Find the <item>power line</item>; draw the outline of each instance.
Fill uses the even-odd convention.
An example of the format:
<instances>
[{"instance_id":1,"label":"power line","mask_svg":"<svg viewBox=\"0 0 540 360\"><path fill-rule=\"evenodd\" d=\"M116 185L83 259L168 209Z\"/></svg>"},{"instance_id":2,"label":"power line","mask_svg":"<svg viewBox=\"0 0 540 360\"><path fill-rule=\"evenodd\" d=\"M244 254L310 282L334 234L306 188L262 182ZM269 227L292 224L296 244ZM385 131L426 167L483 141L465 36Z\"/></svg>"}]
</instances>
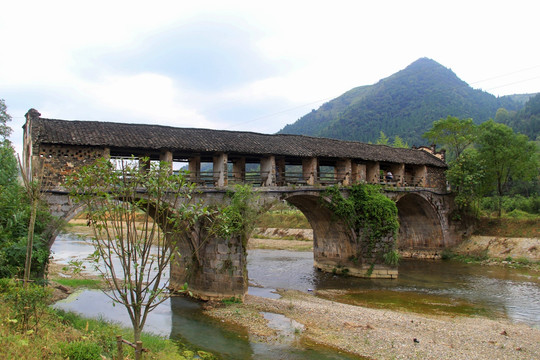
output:
<instances>
[{"instance_id":1,"label":"power line","mask_svg":"<svg viewBox=\"0 0 540 360\"><path fill-rule=\"evenodd\" d=\"M290 108L270 114L265 115L249 120L231 125L227 129L235 128L235 127L250 123L266 118L272 117L293 110L321 102L337 98L338 96L315 101L294 107ZM484 82L497 79L502 78L519 73L535 69L540 68L540 65L536 65L534 66L514 71L477 81L469 83L467 84L470 86ZM527 79L518 81L490 88L485 91L487 91L520 83L533 80L540 78L540 77L534 77ZM407 75L403 74L396 75L403 70L397 71L399 72L389 76L395 79ZM378 80L383 80L388 78ZM373 84L379 83L377 82ZM421 70L417 71L420 72Z\"/></svg>"},{"instance_id":2,"label":"power line","mask_svg":"<svg viewBox=\"0 0 540 360\"><path fill-rule=\"evenodd\" d=\"M238 123L230 125L225 129L230 129L238 126L257 121L262 119L271 117L284 113L301 108L311 105L319 103L323 101L325 101L335 98L333 97L329 97L301 105L286 109L270 114L264 115L253 119Z\"/></svg>"},{"instance_id":3,"label":"power line","mask_svg":"<svg viewBox=\"0 0 540 360\"><path fill-rule=\"evenodd\" d=\"M512 85L529 81L537 79L540 79L540 76L536 76L538 77L535 77L518 81L494 87L488 89L486 90L491 90L495 89Z\"/></svg>"},{"instance_id":4,"label":"power line","mask_svg":"<svg viewBox=\"0 0 540 360\"><path fill-rule=\"evenodd\" d=\"M526 71L532 70L533 69L540 68L540 65L536 65L536 66L531 67L504 74L489 78L482 80L476 81L469 84L469 85L473 85L479 83L488 81L505 77L511 75L512 75Z\"/></svg>"}]
</instances>

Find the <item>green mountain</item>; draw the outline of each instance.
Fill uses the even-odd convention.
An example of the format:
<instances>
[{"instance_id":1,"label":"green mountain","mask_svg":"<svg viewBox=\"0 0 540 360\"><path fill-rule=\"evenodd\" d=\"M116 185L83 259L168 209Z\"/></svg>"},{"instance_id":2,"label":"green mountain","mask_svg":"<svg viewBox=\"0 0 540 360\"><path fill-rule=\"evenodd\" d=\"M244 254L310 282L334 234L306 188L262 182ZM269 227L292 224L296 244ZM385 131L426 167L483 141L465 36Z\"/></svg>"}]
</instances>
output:
<instances>
[{"instance_id":1,"label":"green mountain","mask_svg":"<svg viewBox=\"0 0 540 360\"><path fill-rule=\"evenodd\" d=\"M495 121L503 123L513 128L515 132L518 132L527 135L532 140L540 140L540 94L530 96L522 109L517 112L510 112L502 108L498 110L495 117Z\"/></svg>"},{"instance_id":2,"label":"green mountain","mask_svg":"<svg viewBox=\"0 0 540 360\"><path fill-rule=\"evenodd\" d=\"M472 118L477 124L494 117L498 109L502 107L510 111L516 111L524 105L508 97L496 97L489 93L471 88L468 84L458 78L451 70L428 58L421 58L402 70L372 85L357 87L304 116L294 123L286 126L277 133L297 134L367 142L374 142L379 138L381 130L390 138L399 136L410 145L425 145L427 141L420 136L431 127L432 122L451 115L461 118Z\"/></svg>"}]
</instances>

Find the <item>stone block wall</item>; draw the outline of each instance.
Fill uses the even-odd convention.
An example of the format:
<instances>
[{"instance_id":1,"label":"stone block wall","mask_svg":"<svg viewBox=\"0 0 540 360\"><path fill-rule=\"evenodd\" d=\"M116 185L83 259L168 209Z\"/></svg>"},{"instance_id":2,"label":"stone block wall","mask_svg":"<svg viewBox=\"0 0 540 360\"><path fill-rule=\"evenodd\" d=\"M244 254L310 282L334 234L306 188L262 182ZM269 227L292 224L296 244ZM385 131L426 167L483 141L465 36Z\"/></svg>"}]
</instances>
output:
<instances>
[{"instance_id":1,"label":"stone block wall","mask_svg":"<svg viewBox=\"0 0 540 360\"><path fill-rule=\"evenodd\" d=\"M104 148L58 145L54 145L42 144L38 149L38 153L34 152L35 160L39 159L43 164L43 186L46 188L55 188L62 187L66 180L67 176L83 166L91 163L97 159L104 156L108 156L108 150Z\"/></svg>"},{"instance_id":2,"label":"stone block wall","mask_svg":"<svg viewBox=\"0 0 540 360\"><path fill-rule=\"evenodd\" d=\"M446 169L444 168L427 167L426 176L426 187L434 188L442 190L446 190L446 174L445 176Z\"/></svg>"},{"instance_id":3,"label":"stone block wall","mask_svg":"<svg viewBox=\"0 0 540 360\"><path fill-rule=\"evenodd\" d=\"M248 288L246 264L247 264L246 255L240 238L234 237L227 239L214 237L204 240L201 247L198 251L198 256L194 256L193 249L186 243L189 239L185 237L176 243L181 256L176 258L171 264L170 285L172 289L177 289L187 282L189 291L197 298L204 300L213 300L234 297L243 299Z\"/></svg>"}]
</instances>

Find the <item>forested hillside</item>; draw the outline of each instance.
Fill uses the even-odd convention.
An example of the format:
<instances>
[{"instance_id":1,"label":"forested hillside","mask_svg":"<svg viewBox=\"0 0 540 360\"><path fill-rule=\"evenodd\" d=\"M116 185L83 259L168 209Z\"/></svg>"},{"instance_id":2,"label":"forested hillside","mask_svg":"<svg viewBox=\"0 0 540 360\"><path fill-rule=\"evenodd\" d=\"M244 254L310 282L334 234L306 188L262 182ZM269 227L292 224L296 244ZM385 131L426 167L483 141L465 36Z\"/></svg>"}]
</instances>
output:
<instances>
[{"instance_id":1,"label":"forested hillside","mask_svg":"<svg viewBox=\"0 0 540 360\"><path fill-rule=\"evenodd\" d=\"M304 116L294 123L284 127L279 133L299 134L369 142L374 142L379 138L381 130L390 138L399 136L410 145L419 145L426 144L426 140L421 135L431 127L432 122L450 115L460 118L473 118L475 123L480 123L494 117L498 109L502 107L510 112L519 110L523 105L509 97L496 97L483 91L474 89L460 79L449 69L430 59L421 58L399 72L372 85L357 87Z\"/></svg>"},{"instance_id":2,"label":"forested hillside","mask_svg":"<svg viewBox=\"0 0 540 360\"><path fill-rule=\"evenodd\" d=\"M527 135L530 140L540 140L540 94L537 94L528 100L523 108L517 112L512 111L502 108L498 110L495 119L496 121L507 125L514 129L514 131Z\"/></svg>"}]
</instances>

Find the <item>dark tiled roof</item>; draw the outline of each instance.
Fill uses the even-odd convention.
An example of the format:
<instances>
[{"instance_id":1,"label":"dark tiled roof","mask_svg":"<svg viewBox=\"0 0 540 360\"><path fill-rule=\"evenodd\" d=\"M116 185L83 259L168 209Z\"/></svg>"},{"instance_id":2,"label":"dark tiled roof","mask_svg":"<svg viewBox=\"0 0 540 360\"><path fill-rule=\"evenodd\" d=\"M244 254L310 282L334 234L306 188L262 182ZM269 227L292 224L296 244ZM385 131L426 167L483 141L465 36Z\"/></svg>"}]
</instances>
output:
<instances>
[{"instance_id":1,"label":"dark tiled roof","mask_svg":"<svg viewBox=\"0 0 540 360\"><path fill-rule=\"evenodd\" d=\"M91 121L74 121L38 118L33 118L32 123L32 135L34 143L93 146L147 150L167 150L178 153L225 152L231 154L276 155L297 157L348 158L375 161L446 167L445 163L427 152L419 150L394 148L381 145L374 145L358 142L285 134L272 135L249 132L188 128L178 128L165 126Z\"/></svg>"}]
</instances>

